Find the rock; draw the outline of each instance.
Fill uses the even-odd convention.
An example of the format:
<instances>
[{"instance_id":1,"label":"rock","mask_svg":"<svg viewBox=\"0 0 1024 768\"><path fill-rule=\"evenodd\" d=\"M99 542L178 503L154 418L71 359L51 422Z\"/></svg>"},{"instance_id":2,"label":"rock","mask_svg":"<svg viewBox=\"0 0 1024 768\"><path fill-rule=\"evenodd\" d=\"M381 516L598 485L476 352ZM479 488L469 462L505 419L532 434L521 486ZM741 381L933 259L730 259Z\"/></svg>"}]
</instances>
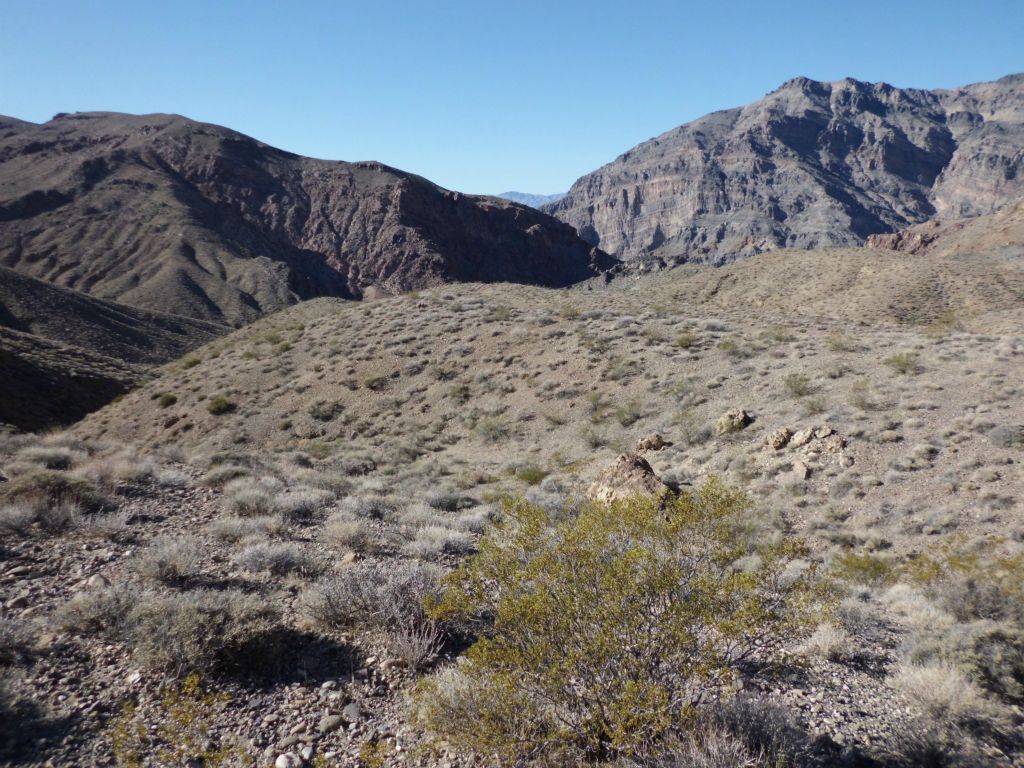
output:
<instances>
[{"instance_id":1,"label":"rock","mask_svg":"<svg viewBox=\"0 0 1024 768\"><path fill-rule=\"evenodd\" d=\"M587 497L595 501L609 503L627 499L637 496L645 496L660 499L671 489L659 479L648 462L635 453L626 453L620 455L613 464L605 468L587 490Z\"/></svg>"},{"instance_id":2,"label":"rock","mask_svg":"<svg viewBox=\"0 0 1024 768\"><path fill-rule=\"evenodd\" d=\"M101 574L95 574L88 578L85 583L86 587L94 589L109 587L111 584L110 580Z\"/></svg>"},{"instance_id":3,"label":"rock","mask_svg":"<svg viewBox=\"0 0 1024 768\"><path fill-rule=\"evenodd\" d=\"M315 748L311 745L307 745L300 750L300 757L304 763L308 763L312 761L315 752Z\"/></svg>"},{"instance_id":4,"label":"rock","mask_svg":"<svg viewBox=\"0 0 1024 768\"><path fill-rule=\"evenodd\" d=\"M345 718L340 715L327 715L322 718L319 723L317 729L320 734L325 734L333 732L345 724Z\"/></svg>"},{"instance_id":5,"label":"rock","mask_svg":"<svg viewBox=\"0 0 1024 768\"><path fill-rule=\"evenodd\" d=\"M666 442L660 434L655 433L639 439L636 446L636 452L653 451L658 451L673 444L669 442Z\"/></svg>"},{"instance_id":6,"label":"rock","mask_svg":"<svg viewBox=\"0 0 1024 768\"><path fill-rule=\"evenodd\" d=\"M801 461L796 461L793 465L791 473L792 478L800 481L805 480L810 476L811 471L807 464Z\"/></svg>"},{"instance_id":7,"label":"rock","mask_svg":"<svg viewBox=\"0 0 1024 768\"><path fill-rule=\"evenodd\" d=\"M715 428L717 434L726 434L742 430L753 421L752 416L746 411L742 409L733 409L728 411L720 417L716 423Z\"/></svg>"},{"instance_id":8,"label":"rock","mask_svg":"<svg viewBox=\"0 0 1024 768\"><path fill-rule=\"evenodd\" d=\"M356 702L351 702L343 708L341 716L344 722L348 724L358 723L362 716L362 707Z\"/></svg>"},{"instance_id":9,"label":"rock","mask_svg":"<svg viewBox=\"0 0 1024 768\"><path fill-rule=\"evenodd\" d=\"M827 426L823 426L818 428L814 432L814 437L819 439L823 439L831 435L836 431L831 428Z\"/></svg>"},{"instance_id":10,"label":"rock","mask_svg":"<svg viewBox=\"0 0 1024 768\"><path fill-rule=\"evenodd\" d=\"M1019 79L986 83L945 91L914 91L848 79L829 83L798 77L785 83L759 101L683 125L627 151L613 161L577 180L563 200L544 208L588 236L604 250L626 261L721 264L778 247L804 248L858 245L868 232L881 233L921 221L937 208L937 219L985 214L1022 195L1024 180L1018 170L1024 135L1019 117L1022 100ZM998 140L991 135L988 115L998 108L1004 116ZM904 169L925 167L943 170L911 177ZM847 210L848 200L864 201L853 219ZM803 200L815 199L814 215L808 215ZM752 145L750 135L764 137Z\"/></svg>"},{"instance_id":11,"label":"rock","mask_svg":"<svg viewBox=\"0 0 1024 768\"><path fill-rule=\"evenodd\" d=\"M766 439L766 444L776 450L780 450L788 444L792 436L792 432L787 427L783 427L772 432Z\"/></svg>"},{"instance_id":12,"label":"rock","mask_svg":"<svg viewBox=\"0 0 1024 768\"><path fill-rule=\"evenodd\" d=\"M810 428L799 430L794 434L789 442L789 448L799 448L808 444L814 437L814 430Z\"/></svg>"},{"instance_id":13,"label":"rock","mask_svg":"<svg viewBox=\"0 0 1024 768\"><path fill-rule=\"evenodd\" d=\"M301 768L303 761L296 753L281 753L276 759L274 764L274 768Z\"/></svg>"}]
</instances>

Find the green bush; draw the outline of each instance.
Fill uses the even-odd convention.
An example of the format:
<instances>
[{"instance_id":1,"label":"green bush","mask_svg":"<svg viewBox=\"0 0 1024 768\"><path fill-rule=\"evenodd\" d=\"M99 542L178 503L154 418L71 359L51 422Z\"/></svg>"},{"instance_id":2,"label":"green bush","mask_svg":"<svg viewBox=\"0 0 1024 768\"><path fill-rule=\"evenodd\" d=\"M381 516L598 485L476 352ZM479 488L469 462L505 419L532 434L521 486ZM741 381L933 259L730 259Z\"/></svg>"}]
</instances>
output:
<instances>
[{"instance_id":1,"label":"green bush","mask_svg":"<svg viewBox=\"0 0 1024 768\"><path fill-rule=\"evenodd\" d=\"M236 410L236 405L223 396L219 395L212 398L207 405L207 411L213 415L222 415Z\"/></svg>"},{"instance_id":2,"label":"green bush","mask_svg":"<svg viewBox=\"0 0 1024 768\"><path fill-rule=\"evenodd\" d=\"M783 381L786 391L794 398L804 397L814 393L818 389L807 375L798 373L792 373L785 376Z\"/></svg>"},{"instance_id":3,"label":"green bush","mask_svg":"<svg viewBox=\"0 0 1024 768\"><path fill-rule=\"evenodd\" d=\"M882 362L896 372L904 375L913 373L917 373L920 369L919 364L919 357L917 353L907 352L894 354L885 358Z\"/></svg>"},{"instance_id":4,"label":"green bush","mask_svg":"<svg viewBox=\"0 0 1024 768\"><path fill-rule=\"evenodd\" d=\"M414 715L430 730L458 746L497 757L510 764L520 760L554 764L649 756L670 736L694 724L702 706L718 700L730 690L741 662L774 659L784 642L805 636L820 619L821 590L813 580L813 571L782 575L791 561L805 553L800 542L764 543L747 526L749 503L743 494L713 479L696 491L665 502L641 499L611 505L587 504L575 518L522 501L507 502L503 522L484 537L479 552L449 577L444 595L430 610L434 618L462 625L477 635L462 664L420 684Z\"/></svg>"}]
</instances>

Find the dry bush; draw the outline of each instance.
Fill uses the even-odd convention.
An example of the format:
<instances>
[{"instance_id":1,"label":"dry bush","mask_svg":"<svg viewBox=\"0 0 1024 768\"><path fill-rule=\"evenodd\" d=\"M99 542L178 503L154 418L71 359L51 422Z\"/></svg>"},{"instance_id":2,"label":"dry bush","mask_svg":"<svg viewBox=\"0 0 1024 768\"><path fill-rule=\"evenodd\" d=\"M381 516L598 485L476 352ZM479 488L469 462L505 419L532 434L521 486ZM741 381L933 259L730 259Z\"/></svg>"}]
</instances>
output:
<instances>
[{"instance_id":1,"label":"dry bush","mask_svg":"<svg viewBox=\"0 0 1024 768\"><path fill-rule=\"evenodd\" d=\"M272 478L265 478L239 477L228 482L224 487L224 501L229 511L240 516L261 516L276 513L277 494L281 487L280 482Z\"/></svg>"},{"instance_id":2,"label":"dry bush","mask_svg":"<svg viewBox=\"0 0 1024 768\"><path fill-rule=\"evenodd\" d=\"M845 630L830 623L822 623L800 648L803 653L823 658L832 661L839 661L851 655L853 640Z\"/></svg>"},{"instance_id":3,"label":"dry bush","mask_svg":"<svg viewBox=\"0 0 1024 768\"><path fill-rule=\"evenodd\" d=\"M424 616L424 603L427 598L436 597L440 590L441 572L436 566L417 562L382 563L374 562L359 562L338 573L325 577L306 592L304 602L308 612L317 622L327 627L393 629L400 628Z\"/></svg>"},{"instance_id":4,"label":"dry bush","mask_svg":"<svg viewBox=\"0 0 1024 768\"><path fill-rule=\"evenodd\" d=\"M276 576L295 574L306 576L314 575L321 570L321 565L316 558L310 555L302 545L291 543L276 543L264 542L249 545L234 557L234 561L245 570L253 572L266 572Z\"/></svg>"},{"instance_id":5,"label":"dry bush","mask_svg":"<svg viewBox=\"0 0 1024 768\"><path fill-rule=\"evenodd\" d=\"M351 517L349 513L340 512L333 515L326 521L323 531L323 536L328 542L345 547L357 552L366 553L378 552L384 549L384 542L380 534L365 520Z\"/></svg>"},{"instance_id":6,"label":"dry bush","mask_svg":"<svg viewBox=\"0 0 1024 768\"><path fill-rule=\"evenodd\" d=\"M112 501L93 483L85 479L60 471L41 470L17 477L0 487L0 500L10 503L23 501L53 508L64 506L78 506L83 512L92 513L108 510L114 506Z\"/></svg>"},{"instance_id":7,"label":"dry bush","mask_svg":"<svg viewBox=\"0 0 1024 768\"><path fill-rule=\"evenodd\" d=\"M892 684L906 695L931 721L951 727L977 731L1002 732L1008 723L1005 711L985 696L982 690L954 666L942 664L903 665L892 679Z\"/></svg>"},{"instance_id":8,"label":"dry bush","mask_svg":"<svg viewBox=\"0 0 1024 768\"><path fill-rule=\"evenodd\" d=\"M408 556L428 560L436 559L444 555L465 555L472 551L474 545L472 536L463 531L455 530L439 525L426 525L415 530L414 538L402 546L402 553Z\"/></svg>"},{"instance_id":9,"label":"dry bush","mask_svg":"<svg viewBox=\"0 0 1024 768\"><path fill-rule=\"evenodd\" d=\"M0 618L0 667L13 665L27 660L31 654L35 644L35 634L30 626L24 622L8 618Z\"/></svg>"},{"instance_id":10,"label":"dry bush","mask_svg":"<svg viewBox=\"0 0 1024 768\"><path fill-rule=\"evenodd\" d=\"M177 678L193 671L202 673L231 668L253 671L277 649L273 631L278 625L280 612L263 598L231 590L222 591L200 590L162 595L152 592L142 592L123 586L89 591L77 596L63 605L56 616L60 626L75 633L98 636L108 641L126 643L139 664Z\"/></svg>"},{"instance_id":11,"label":"dry bush","mask_svg":"<svg viewBox=\"0 0 1024 768\"><path fill-rule=\"evenodd\" d=\"M168 536L155 539L133 559L132 566L136 573L145 578L166 585L182 585L195 576L198 570L200 544L194 539L181 539Z\"/></svg>"},{"instance_id":12,"label":"dry bush","mask_svg":"<svg viewBox=\"0 0 1024 768\"><path fill-rule=\"evenodd\" d=\"M48 470L68 470L84 461L88 456L87 452L62 446L37 445L24 448L15 454L16 460L37 464Z\"/></svg>"}]
</instances>

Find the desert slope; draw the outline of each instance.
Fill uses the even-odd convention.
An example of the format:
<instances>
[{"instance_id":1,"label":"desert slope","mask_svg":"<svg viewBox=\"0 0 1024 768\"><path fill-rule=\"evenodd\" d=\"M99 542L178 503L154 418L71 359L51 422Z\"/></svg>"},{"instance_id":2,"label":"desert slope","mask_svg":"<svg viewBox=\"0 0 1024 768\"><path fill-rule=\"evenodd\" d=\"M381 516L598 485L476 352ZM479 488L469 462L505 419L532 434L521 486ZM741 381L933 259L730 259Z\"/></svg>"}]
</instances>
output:
<instances>
[{"instance_id":1,"label":"desert slope","mask_svg":"<svg viewBox=\"0 0 1024 768\"><path fill-rule=\"evenodd\" d=\"M376 163L327 162L289 154L227 129L172 115L137 116L111 113L77 113L39 125L3 118L0 128L0 264L41 279L132 306L223 323L240 324L297 301L319 296L358 297L371 288L394 292L454 281L510 281L562 286L590 277L615 262L579 239L569 227L540 212L507 201L447 191L419 177Z\"/></svg>"}]
</instances>

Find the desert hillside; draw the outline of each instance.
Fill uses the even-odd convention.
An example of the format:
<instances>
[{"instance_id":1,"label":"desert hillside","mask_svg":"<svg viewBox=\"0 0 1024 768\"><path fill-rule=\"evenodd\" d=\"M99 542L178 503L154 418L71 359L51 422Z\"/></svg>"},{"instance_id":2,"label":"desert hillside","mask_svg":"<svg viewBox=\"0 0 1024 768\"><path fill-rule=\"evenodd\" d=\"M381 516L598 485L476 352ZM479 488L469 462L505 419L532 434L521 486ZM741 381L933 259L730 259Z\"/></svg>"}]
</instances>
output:
<instances>
[{"instance_id":1,"label":"desert hillside","mask_svg":"<svg viewBox=\"0 0 1024 768\"><path fill-rule=\"evenodd\" d=\"M112 113L61 114L41 126L3 117L0 126L0 265L98 297L154 311L237 325L304 299L320 296L358 298L368 291L396 292L454 281L507 281L562 286L593 276L615 262L579 239L569 227L533 209L496 198L470 196L444 190L422 178L373 162L351 163L317 160L286 153L231 130L173 115L131 115Z\"/></svg>"},{"instance_id":2,"label":"desert hillside","mask_svg":"<svg viewBox=\"0 0 1024 768\"><path fill-rule=\"evenodd\" d=\"M723 263L777 248L809 249L863 244L870 235L889 233L934 218L958 218L989 214L1021 195L1024 157L1024 75L1012 75L996 81L947 90L926 91L847 79L830 83L795 77L754 104L709 114L632 148L607 165L579 179L563 199L545 209L577 228L587 241L620 258L670 263L691 262Z\"/></svg>"},{"instance_id":3,"label":"desert hillside","mask_svg":"<svg viewBox=\"0 0 1024 768\"><path fill-rule=\"evenodd\" d=\"M842 249L808 253L778 252L723 269L691 267L569 290L476 283L439 287L367 303L321 298L283 310L190 352L144 384L59 436L8 438L2 448L5 612L16 699L37 740L12 740L11 753L62 764L125 763L156 749L272 765L480 765L455 728L446 742L417 691L432 685L443 706L453 706L463 634L425 621L417 601L439 589L438 579L471 556L503 512L502 499L521 498L557 516L578 514L583 493L612 464L640 487L691 493L716 477L750 498L742 528L759 546L801 540L807 545L790 567L829 584L831 606L784 642L779 664L741 666L745 694L699 727L739 765L916 765L935 749L964 765L1007 765L1020 760L1019 594L1022 541L1024 398L1020 389L1019 260ZM772 723L761 757L738 736L753 723ZM680 762L705 747L679 745ZM211 620L224 631L200 631Z\"/></svg>"}]
</instances>

